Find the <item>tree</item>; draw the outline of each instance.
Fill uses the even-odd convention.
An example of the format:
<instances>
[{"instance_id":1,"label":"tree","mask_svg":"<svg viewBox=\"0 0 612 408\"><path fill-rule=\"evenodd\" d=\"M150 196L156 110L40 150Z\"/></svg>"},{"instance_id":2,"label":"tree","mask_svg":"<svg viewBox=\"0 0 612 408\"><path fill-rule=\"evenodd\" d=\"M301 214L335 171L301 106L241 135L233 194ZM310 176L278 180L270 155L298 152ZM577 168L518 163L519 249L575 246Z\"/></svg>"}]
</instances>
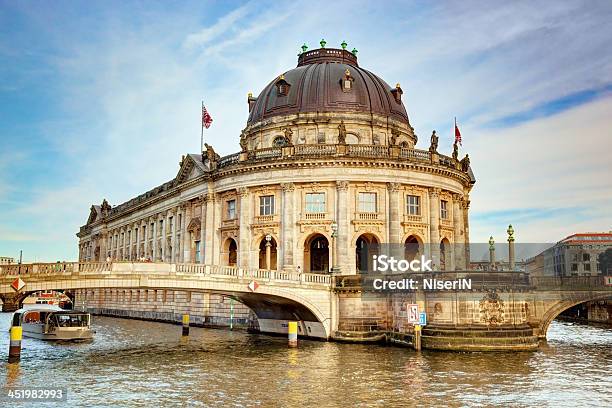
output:
<instances>
[{"instance_id":1,"label":"tree","mask_svg":"<svg viewBox=\"0 0 612 408\"><path fill-rule=\"evenodd\" d=\"M599 254L598 259L599 264L600 262L600 267L602 274L607 275L612 275L612 248L608 248L606 251Z\"/></svg>"}]
</instances>

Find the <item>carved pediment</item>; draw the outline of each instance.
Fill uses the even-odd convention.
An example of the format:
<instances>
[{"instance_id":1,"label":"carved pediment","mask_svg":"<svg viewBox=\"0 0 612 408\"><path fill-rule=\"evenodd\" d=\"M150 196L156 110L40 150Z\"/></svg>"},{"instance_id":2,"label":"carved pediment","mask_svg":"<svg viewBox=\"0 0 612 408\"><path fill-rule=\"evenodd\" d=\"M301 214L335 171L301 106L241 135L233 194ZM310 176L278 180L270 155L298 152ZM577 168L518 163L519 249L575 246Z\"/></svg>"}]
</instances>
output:
<instances>
[{"instance_id":1,"label":"carved pediment","mask_svg":"<svg viewBox=\"0 0 612 408\"><path fill-rule=\"evenodd\" d=\"M91 224L97 221L99 217L99 207L92 205L90 210L90 214L87 221L87 225Z\"/></svg>"},{"instance_id":2,"label":"carved pediment","mask_svg":"<svg viewBox=\"0 0 612 408\"><path fill-rule=\"evenodd\" d=\"M188 156L184 156L180 163L180 168L174 181L174 185L180 184L192 179L200 176L204 174L204 170L199 163L198 164L191 155L186 155Z\"/></svg>"},{"instance_id":3,"label":"carved pediment","mask_svg":"<svg viewBox=\"0 0 612 408\"><path fill-rule=\"evenodd\" d=\"M195 231L200 229L201 227L201 222L200 217L194 217L188 225L187 230L190 231Z\"/></svg>"}]
</instances>

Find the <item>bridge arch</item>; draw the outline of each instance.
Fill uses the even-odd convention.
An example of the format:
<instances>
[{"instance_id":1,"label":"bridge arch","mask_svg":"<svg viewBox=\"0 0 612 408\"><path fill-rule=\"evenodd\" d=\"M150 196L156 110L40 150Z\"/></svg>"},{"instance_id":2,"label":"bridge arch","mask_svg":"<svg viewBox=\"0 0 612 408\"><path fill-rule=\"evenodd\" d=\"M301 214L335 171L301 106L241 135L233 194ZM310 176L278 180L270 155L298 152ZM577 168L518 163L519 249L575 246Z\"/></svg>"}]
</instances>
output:
<instances>
[{"instance_id":1,"label":"bridge arch","mask_svg":"<svg viewBox=\"0 0 612 408\"><path fill-rule=\"evenodd\" d=\"M562 300L556 303L543 314L538 327L538 338L545 339L551 323L563 312L573 307L583 303L602 300L612 300L612 296L609 294L602 294L580 299L572 299Z\"/></svg>"}]
</instances>

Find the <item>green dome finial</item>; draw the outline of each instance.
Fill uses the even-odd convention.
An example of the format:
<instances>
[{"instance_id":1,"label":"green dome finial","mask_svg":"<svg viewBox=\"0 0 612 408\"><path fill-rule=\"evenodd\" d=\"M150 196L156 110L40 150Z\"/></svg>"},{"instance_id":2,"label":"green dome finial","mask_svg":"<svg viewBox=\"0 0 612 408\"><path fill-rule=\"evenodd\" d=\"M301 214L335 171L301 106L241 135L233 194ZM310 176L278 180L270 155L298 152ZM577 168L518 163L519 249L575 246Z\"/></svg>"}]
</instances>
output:
<instances>
[{"instance_id":1,"label":"green dome finial","mask_svg":"<svg viewBox=\"0 0 612 408\"><path fill-rule=\"evenodd\" d=\"M323 39L320 41L320 44L321 48L325 48L325 46L327 42Z\"/></svg>"},{"instance_id":2,"label":"green dome finial","mask_svg":"<svg viewBox=\"0 0 612 408\"><path fill-rule=\"evenodd\" d=\"M357 56L358 50L355 48L353 48L351 52L354 56Z\"/></svg>"},{"instance_id":3,"label":"green dome finial","mask_svg":"<svg viewBox=\"0 0 612 408\"><path fill-rule=\"evenodd\" d=\"M345 40L343 40L343 42L341 43L341 47L344 51L345 50L348 44L347 44Z\"/></svg>"},{"instance_id":4,"label":"green dome finial","mask_svg":"<svg viewBox=\"0 0 612 408\"><path fill-rule=\"evenodd\" d=\"M301 46L302 52L306 52L308 48L307 44L305 43Z\"/></svg>"}]
</instances>

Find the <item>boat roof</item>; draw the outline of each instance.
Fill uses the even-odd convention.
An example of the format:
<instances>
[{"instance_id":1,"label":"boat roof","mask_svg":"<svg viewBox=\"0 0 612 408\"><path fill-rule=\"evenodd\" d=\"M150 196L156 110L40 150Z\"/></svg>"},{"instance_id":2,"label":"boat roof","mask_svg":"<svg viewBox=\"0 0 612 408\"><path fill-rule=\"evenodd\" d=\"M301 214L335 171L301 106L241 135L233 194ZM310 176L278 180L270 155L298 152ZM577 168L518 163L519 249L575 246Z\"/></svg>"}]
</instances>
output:
<instances>
[{"instance_id":1,"label":"boat roof","mask_svg":"<svg viewBox=\"0 0 612 408\"><path fill-rule=\"evenodd\" d=\"M19 309L14 313L18 313L31 312L33 311L38 312L59 312L68 313L85 314L89 314L86 312L76 311L63 309L56 305L49 305L41 304L39 305L35 305L35 307L31 307Z\"/></svg>"}]
</instances>

